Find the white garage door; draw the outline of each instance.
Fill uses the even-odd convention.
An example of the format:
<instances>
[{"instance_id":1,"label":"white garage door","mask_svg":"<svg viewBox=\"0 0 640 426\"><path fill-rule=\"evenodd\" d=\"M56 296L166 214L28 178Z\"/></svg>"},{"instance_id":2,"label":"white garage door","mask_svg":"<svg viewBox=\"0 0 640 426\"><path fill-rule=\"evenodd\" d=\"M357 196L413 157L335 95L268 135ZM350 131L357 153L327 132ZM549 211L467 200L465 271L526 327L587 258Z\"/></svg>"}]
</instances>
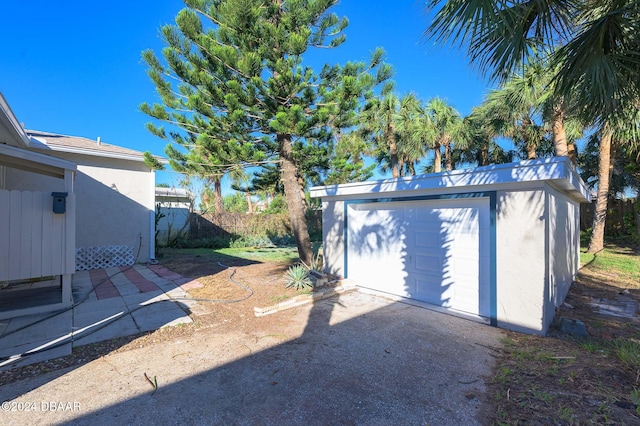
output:
<instances>
[{"instance_id":1,"label":"white garage door","mask_svg":"<svg viewBox=\"0 0 640 426\"><path fill-rule=\"evenodd\" d=\"M348 205L347 256L347 276L360 286L489 318L489 198L461 198L420 201L377 202Z\"/></svg>"}]
</instances>

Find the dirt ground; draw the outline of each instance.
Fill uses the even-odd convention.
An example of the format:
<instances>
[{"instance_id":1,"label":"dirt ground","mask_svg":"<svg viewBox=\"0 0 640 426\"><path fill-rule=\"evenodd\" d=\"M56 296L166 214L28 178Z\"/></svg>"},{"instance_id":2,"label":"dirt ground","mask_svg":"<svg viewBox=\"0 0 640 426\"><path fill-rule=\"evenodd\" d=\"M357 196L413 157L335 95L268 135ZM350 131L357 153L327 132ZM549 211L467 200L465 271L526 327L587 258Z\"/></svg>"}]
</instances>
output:
<instances>
[{"instance_id":1,"label":"dirt ground","mask_svg":"<svg viewBox=\"0 0 640 426\"><path fill-rule=\"evenodd\" d=\"M558 315L584 321L590 337L563 336L554 325L546 338L507 332L503 349L495 349L496 367L493 378L488 385L488 402L482 411L488 424L640 424L636 401L631 396L635 389L640 389L640 372L629 369L616 355L616 343L621 338L640 340L640 325L637 320L601 315L589 303L599 298L613 300L619 297L640 300L639 283L628 283L610 274L597 274L587 268L582 269ZM0 385L9 383L46 372L85 363L110 353L116 353L181 338L214 327L221 332L231 330L259 332L274 325L270 321L283 321L277 317L263 317L258 321L254 314L253 307L266 307L306 292L284 288L282 277L289 265L272 262L256 262L235 258L223 258L212 255L174 254L162 260L164 266L185 276L195 278L203 284L202 288L188 290L191 297L218 301L200 303L205 312L195 316L193 324L165 328L149 333L80 347L70 356L0 373ZM248 291L239 284L243 284L252 289L251 298ZM220 303L224 300L240 300L233 303Z\"/></svg>"},{"instance_id":2,"label":"dirt ground","mask_svg":"<svg viewBox=\"0 0 640 426\"><path fill-rule=\"evenodd\" d=\"M200 299L198 315L191 315L194 323L171 327L167 327L151 332L116 339L75 348L70 356L42 362L15 369L0 372L0 386L43 373L89 362L109 353L116 353L148 345L172 340L214 327L222 333L226 328L243 332L252 330L258 334L261 328L268 329L279 321L270 315L257 319L254 313L254 307L268 307L297 296L310 294L312 290L299 290L284 288L283 275L290 265L285 263L271 262L259 262L219 255L198 255L175 252L161 259L161 264L173 271L187 277L197 279L204 287L189 290L189 297ZM330 283L326 287L335 287L338 283ZM252 290L247 291L243 285Z\"/></svg>"},{"instance_id":3,"label":"dirt ground","mask_svg":"<svg viewBox=\"0 0 640 426\"><path fill-rule=\"evenodd\" d=\"M534 424L579 425L587 424L626 425L640 425L639 401L632 396L640 387L640 371L624 364L615 353L623 338L640 343L640 323L637 316L633 319L601 314L590 304L600 299L615 301L640 301L640 283L629 282L611 273L596 273L587 266L581 269L563 305L556 316L577 319L585 323L589 337L575 337L561 334L555 323L545 338L510 332L504 342L504 349L496 353L497 365L493 382L489 384L490 403L487 417L491 424ZM640 354L632 354L636 359L640 359Z\"/></svg>"}]
</instances>

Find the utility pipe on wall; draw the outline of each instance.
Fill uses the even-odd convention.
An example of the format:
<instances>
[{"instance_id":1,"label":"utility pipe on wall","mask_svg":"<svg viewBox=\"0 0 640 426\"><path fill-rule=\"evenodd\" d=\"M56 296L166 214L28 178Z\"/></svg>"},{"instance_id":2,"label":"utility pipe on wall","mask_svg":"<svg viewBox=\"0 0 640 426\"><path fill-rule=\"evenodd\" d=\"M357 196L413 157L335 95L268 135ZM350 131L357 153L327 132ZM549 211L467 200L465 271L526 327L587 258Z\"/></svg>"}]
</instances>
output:
<instances>
[{"instance_id":1,"label":"utility pipe on wall","mask_svg":"<svg viewBox=\"0 0 640 426\"><path fill-rule=\"evenodd\" d=\"M150 263L154 264L158 262L155 258L155 213L154 211L150 211L150 231L149 242L150 250L149 255L150 259Z\"/></svg>"}]
</instances>

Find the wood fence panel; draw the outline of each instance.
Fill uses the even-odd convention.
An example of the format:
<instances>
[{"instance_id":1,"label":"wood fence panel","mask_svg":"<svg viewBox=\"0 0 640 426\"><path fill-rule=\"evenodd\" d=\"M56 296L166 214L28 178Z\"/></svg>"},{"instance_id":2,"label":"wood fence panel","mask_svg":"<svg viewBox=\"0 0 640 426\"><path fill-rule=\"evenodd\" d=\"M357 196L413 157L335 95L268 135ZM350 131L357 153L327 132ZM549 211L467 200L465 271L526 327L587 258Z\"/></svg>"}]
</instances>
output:
<instances>
[{"instance_id":1,"label":"wood fence panel","mask_svg":"<svg viewBox=\"0 0 640 426\"><path fill-rule=\"evenodd\" d=\"M73 267L69 269L70 262L68 258L70 253L68 239L74 235L72 231L75 225L73 211L68 210L66 214L54 214L52 210L52 198L50 192L10 191L0 190L0 212L3 212L4 219L0 225L0 281L24 279L55 275L61 275L73 273ZM70 242L74 245L75 241Z\"/></svg>"},{"instance_id":2,"label":"wood fence panel","mask_svg":"<svg viewBox=\"0 0 640 426\"><path fill-rule=\"evenodd\" d=\"M292 234L290 222L288 213L272 214L244 214L240 213L204 214L193 212L190 217L188 240L199 240L213 238L233 238L257 236L287 236ZM307 223L311 234L315 233L321 236L321 211L314 211L307 215Z\"/></svg>"},{"instance_id":3,"label":"wood fence panel","mask_svg":"<svg viewBox=\"0 0 640 426\"><path fill-rule=\"evenodd\" d=\"M605 235L612 237L628 235L634 232L640 232L637 225L640 212L640 207L636 199L628 199L624 200L610 200L608 204L608 208L605 226ZM588 204L584 203L580 205L580 226L582 232L592 227L595 208L595 200Z\"/></svg>"},{"instance_id":4,"label":"wood fence panel","mask_svg":"<svg viewBox=\"0 0 640 426\"><path fill-rule=\"evenodd\" d=\"M20 277L31 277L31 259L36 257L32 256L33 248L31 236L34 225L33 219L34 215L34 208L33 203L34 193L27 191L21 191L20 220L20 236L21 240L18 260L20 266L19 271ZM37 259L40 263L41 256Z\"/></svg>"},{"instance_id":5,"label":"wood fence panel","mask_svg":"<svg viewBox=\"0 0 640 426\"><path fill-rule=\"evenodd\" d=\"M9 244L9 262L8 273L6 277L0 276L0 280L16 279L20 274L21 237L21 231L22 227L21 222L21 216L22 200L21 193L17 191L11 191L9 200L9 204L6 209L0 207L0 211L9 211L9 220L10 224L9 241L5 244Z\"/></svg>"},{"instance_id":6,"label":"wood fence panel","mask_svg":"<svg viewBox=\"0 0 640 426\"><path fill-rule=\"evenodd\" d=\"M5 243L9 241L10 237L10 211L6 210L3 210L3 206L9 206L10 200L10 193L7 191L0 191L0 212L3 212L0 221L0 280L6 280L6 278L2 278L2 276L8 276L9 264L10 259L9 258L10 253L9 250L9 244Z\"/></svg>"},{"instance_id":7,"label":"wood fence panel","mask_svg":"<svg viewBox=\"0 0 640 426\"><path fill-rule=\"evenodd\" d=\"M53 243L52 242L54 238L52 215L42 215L42 247L51 247ZM41 267L42 269L42 276L49 276L53 275L54 268L53 259L43 254Z\"/></svg>"},{"instance_id":8,"label":"wood fence panel","mask_svg":"<svg viewBox=\"0 0 640 426\"><path fill-rule=\"evenodd\" d=\"M32 224L31 233L31 240L30 244L32 252L31 259L31 263L29 268L31 273L35 274L42 275L42 259L43 255L42 232L42 221L37 221L37 213L36 217L31 220ZM37 212L43 211L44 207L44 201L42 197L34 196L33 199L33 210Z\"/></svg>"}]
</instances>

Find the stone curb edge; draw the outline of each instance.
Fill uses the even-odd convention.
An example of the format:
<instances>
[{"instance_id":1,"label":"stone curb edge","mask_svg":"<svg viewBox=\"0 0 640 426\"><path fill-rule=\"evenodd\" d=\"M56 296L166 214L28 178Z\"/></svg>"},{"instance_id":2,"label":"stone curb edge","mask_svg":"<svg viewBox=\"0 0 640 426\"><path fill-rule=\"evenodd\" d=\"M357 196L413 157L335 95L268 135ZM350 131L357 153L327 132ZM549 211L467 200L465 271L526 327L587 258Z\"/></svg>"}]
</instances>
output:
<instances>
[{"instance_id":1,"label":"stone curb edge","mask_svg":"<svg viewBox=\"0 0 640 426\"><path fill-rule=\"evenodd\" d=\"M301 295L280 303L262 308L258 307L254 307L254 313L256 317L264 316L276 313L285 310L304 305L312 302L318 300L326 299L335 295L352 291L356 289L356 285L342 285L330 290L321 291L307 295Z\"/></svg>"}]
</instances>

